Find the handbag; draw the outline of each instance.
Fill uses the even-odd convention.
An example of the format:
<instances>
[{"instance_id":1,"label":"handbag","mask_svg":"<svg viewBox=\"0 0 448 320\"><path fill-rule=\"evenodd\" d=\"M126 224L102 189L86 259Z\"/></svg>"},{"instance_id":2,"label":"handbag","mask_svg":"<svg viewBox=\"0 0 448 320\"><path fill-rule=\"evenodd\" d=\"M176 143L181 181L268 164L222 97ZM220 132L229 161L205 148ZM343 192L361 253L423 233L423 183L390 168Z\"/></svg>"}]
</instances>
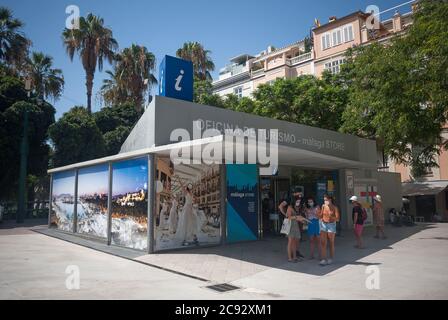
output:
<instances>
[{"instance_id":1,"label":"handbag","mask_svg":"<svg viewBox=\"0 0 448 320\"><path fill-rule=\"evenodd\" d=\"M280 232L282 234L287 234L285 235L289 234L291 227L291 222L288 218L284 218L283 221L283 222Z\"/></svg>"}]
</instances>

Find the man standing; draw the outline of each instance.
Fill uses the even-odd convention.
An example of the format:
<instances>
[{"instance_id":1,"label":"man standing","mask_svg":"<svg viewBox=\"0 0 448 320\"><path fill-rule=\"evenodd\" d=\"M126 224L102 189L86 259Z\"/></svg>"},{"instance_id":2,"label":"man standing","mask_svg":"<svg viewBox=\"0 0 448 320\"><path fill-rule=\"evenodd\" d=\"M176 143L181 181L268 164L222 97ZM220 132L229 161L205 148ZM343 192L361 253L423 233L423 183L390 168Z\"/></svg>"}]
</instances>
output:
<instances>
[{"instance_id":1,"label":"man standing","mask_svg":"<svg viewBox=\"0 0 448 320\"><path fill-rule=\"evenodd\" d=\"M362 238L363 226L366 214L364 209L362 207L358 200L357 196L353 196L349 199L353 207L352 212L352 216L354 232L357 244L356 243L355 248L361 249L364 248L363 245Z\"/></svg>"}]
</instances>

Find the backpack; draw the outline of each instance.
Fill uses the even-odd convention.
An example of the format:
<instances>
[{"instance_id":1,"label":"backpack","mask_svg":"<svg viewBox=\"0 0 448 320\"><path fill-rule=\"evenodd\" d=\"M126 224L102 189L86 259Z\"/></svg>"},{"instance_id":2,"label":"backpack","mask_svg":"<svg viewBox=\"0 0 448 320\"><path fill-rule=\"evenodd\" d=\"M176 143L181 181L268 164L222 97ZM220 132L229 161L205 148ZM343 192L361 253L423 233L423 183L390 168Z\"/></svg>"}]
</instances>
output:
<instances>
[{"instance_id":1,"label":"backpack","mask_svg":"<svg viewBox=\"0 0 448 320\"><path fill-rule=\"evenodd\" d=\"M362 208L362 218L363 222L367 219L368 215L367 216L367 212L365 208Z\"/></svg>"}]
</instances>

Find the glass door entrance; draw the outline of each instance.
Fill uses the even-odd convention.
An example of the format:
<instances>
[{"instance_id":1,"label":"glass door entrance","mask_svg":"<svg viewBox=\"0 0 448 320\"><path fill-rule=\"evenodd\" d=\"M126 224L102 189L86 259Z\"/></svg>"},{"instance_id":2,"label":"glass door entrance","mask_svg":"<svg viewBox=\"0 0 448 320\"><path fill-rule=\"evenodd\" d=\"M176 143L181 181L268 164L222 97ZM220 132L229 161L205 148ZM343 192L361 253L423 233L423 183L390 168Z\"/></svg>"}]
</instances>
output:
<instances>
[{"instance_id":1,"label":"glass door entrance","mask_svg":"<svg viewBox=\"0 0 448 320\"><path fill-rule=\"evenodd\" d=\"M267 177L263 177L260 184L261 192L261 216L263 237L270 236L280 235L280 231L283 220L283 215L279 212L278 206L281 200L289 198L290 192L290 180L287 178Z\"/></svg>"}]
</instances>

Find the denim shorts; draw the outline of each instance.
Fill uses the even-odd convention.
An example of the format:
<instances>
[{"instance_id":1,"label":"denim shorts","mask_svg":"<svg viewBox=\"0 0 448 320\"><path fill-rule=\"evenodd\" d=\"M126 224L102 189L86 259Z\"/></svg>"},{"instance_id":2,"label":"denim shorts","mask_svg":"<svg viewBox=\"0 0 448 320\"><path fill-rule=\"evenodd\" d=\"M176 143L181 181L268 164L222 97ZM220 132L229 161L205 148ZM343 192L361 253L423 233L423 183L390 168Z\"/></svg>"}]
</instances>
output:
<instances>
[{"instance_id":1,"label":"denim shorts","mask_svg":"<svg viewBox=\"0 0 448 320\"><path fill-rule=\"evenodd\" d=\"M307 232L309 237L315 236L319 236L320 232L319 221L318 219L311 219L311 223L309 224L308 225L308 230Z\"/></svg>"},{"instance_id":2,"label":"denim shorts","mask_svg":"<svg viewBox=\"0 0 448 320\"><path fill-rule=\"evenodd\" d=\"M336 233L336 222L331 222L327 223L321 220L320 221L320 231L330 233Z\"/></svg>"}]
</instances>

